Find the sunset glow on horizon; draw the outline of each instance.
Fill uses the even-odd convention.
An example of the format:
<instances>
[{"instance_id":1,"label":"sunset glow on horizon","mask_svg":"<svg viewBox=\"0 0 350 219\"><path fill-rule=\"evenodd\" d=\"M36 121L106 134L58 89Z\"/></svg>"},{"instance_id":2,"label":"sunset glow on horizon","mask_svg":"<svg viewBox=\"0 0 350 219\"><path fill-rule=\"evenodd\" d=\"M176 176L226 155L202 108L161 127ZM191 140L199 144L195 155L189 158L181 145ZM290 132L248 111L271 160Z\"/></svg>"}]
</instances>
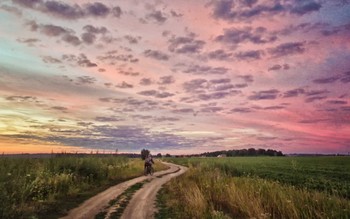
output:
<instances>
[{"instance_id":1,"label":"sunset glow on horizon","mask_svg":"<svg viewBox=\"0 0 350 219\"><path fill-rule=\"evenodd\" d=\"M1 0L0 7L0 153L45 153L105 151L138 152L145 147L153 153L187 154L220 150L251 148L273 149L287 153L350 153L350 0L224 0L172 1L156 0L148 1L132 0L128 1L96 0Z\"/></svg>"}]
</instances>

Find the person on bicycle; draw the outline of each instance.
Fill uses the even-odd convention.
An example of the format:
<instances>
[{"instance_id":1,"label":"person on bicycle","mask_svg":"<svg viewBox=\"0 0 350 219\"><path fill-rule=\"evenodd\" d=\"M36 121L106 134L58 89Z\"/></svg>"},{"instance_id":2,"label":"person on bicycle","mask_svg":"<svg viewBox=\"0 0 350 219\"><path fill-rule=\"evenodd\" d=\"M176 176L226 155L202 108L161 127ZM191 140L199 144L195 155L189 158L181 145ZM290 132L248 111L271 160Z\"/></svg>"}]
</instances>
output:
<instances>
[{"instance_id":1,"label":"person on bicycle","mask_svg":"<svg viewBox=\"0 0 350 219\"><path fill-rule=\"evenodd\" d=\"M153 159L151 155L148 155L146 159L145 158L144 168L146 175L148 174L147 169L147 167L150 167L150 170L152 170L152 164L154 164L154 163Z\"/></svg>"}]
</instances>

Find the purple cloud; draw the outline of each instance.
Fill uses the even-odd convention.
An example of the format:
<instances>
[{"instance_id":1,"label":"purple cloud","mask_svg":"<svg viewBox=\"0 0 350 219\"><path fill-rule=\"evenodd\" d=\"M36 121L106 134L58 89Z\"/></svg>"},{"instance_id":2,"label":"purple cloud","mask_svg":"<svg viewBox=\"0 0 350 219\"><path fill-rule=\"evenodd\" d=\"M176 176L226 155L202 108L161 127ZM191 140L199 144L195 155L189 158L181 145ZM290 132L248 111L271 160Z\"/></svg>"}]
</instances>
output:
<instances>
[{"instance_id":1,"label":"purple cloud","mask_svg":"<svg viewBox=\"0 0 350 219\"><path fill-rule=\"evenodd\" d=\"M279 91L276 89L273 89L269 90L262 91L256 92L253 93L255 94L248 96L249 101L250 100L271 100L276 99L278 94L279 94Z\"/></svg>"},{"instance_id":2,"label":"purple cloud","mask_svg":"<svg viewBox=\"0 0 350 219\"><path fill-rule=\"evenodd\" d=\"M274 57L279 57L291 55L297 54L301 54L305 52L304 43L302 42L291 42L289 43L285 43L281 44L276 47L268 49L269 54L273 56Z\"/></svg>"},{"instance_id":3,"label":"purple cloud","mask_svg":"<svg viewBox=\"0 0 350 219\"><path fill-rule=\"evenodd\" d=\"M151 58L163 61L165 61L169 59L169 55L167 55L167 54L160 51L154 50L146 50L145 49L144 54L147 57L151 57Z\"/></svg>"}]
</instances>

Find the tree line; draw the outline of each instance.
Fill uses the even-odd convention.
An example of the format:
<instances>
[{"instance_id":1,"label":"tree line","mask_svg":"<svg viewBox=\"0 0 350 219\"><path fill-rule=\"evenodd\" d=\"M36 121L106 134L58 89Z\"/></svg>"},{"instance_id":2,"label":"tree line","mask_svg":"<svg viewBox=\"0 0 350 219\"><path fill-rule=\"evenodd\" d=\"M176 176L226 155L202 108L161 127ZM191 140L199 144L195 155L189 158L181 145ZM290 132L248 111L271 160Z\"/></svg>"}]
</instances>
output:
<instances>
[{"instance_id":1,"label":"tree line","mask_svg":"<svg viewBox=\"0 0 350 219\"><path fill-rule=\"evenodd\" d=\"M239 156L284 156L284 155L281 151L277 151L272 149L266 149L268 150L262 149L248 148L250 149L227 150L225 150L210 152L201 153L200 156L212 157L216 157L220 155L224 155L228 157Z\"/></svg>"}]
</instances>

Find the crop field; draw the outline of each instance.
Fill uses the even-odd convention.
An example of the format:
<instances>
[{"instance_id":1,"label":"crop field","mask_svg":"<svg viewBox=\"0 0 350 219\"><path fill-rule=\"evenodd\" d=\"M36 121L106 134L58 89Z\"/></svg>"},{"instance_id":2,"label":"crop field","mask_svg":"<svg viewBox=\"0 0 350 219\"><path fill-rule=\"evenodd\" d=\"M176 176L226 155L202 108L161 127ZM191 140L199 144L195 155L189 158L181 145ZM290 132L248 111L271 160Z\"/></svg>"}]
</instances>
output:
<instances>
[{"instance_id":1,"label":"crop field","mask_svg":"<svg viewBox=\"0 0 350 219\"><path fill-rule=\"evenodd\" d=\"M56 218L76 206L84 200L112 185L143 174L143 161L140 159L131 159L123 157L68 157L46 158L35 159L31 158L0 158L0 218L4 218L9 219L14 218L18 219L23 218ZM155 170L165 169L165 167L156 161Z\"/></svg>"},{"instance_id":2,"label":"crop field","mask_svg":"<svg viewBox=\"0 0 350 219\"><path fill-rule=\"evenodd\" d=\"M182 176L171 181L164 188L158 196L160 208L157 218L350 218L350 157L230 157L226 158L173 158L168 161L188 166L191 168Z\"/></svg>"}]
</instances>

